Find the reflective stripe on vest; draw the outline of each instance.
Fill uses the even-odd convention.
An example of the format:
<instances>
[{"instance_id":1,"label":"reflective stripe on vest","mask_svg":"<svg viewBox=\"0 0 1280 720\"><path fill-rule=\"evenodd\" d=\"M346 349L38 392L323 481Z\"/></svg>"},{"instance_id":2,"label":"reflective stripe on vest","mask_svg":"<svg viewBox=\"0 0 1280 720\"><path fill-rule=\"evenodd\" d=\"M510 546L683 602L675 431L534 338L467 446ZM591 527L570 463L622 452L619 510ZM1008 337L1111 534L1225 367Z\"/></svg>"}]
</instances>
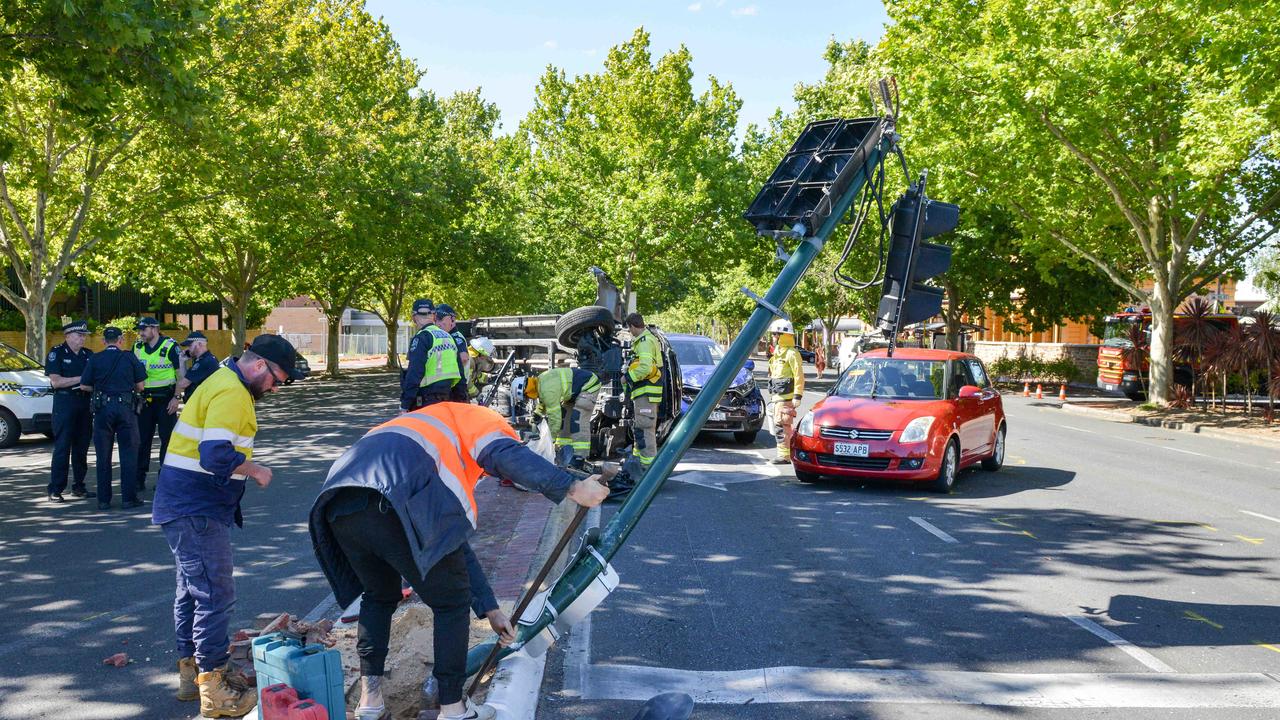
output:
<instances>
[{"instance_id":1,"label":"reflective stripe on vest","mask_svg":"<svg viewBox=\"0 0 1280 720\"><path fill-rule=\"evenodd\" d=\"M164 337L154 351L148 353L145 343L140 342L135 344L134 353L143 364L146 370L145 389L163 388L175 385L177 378L176 369L168 355L170 350L175 344L171 338Z\"/></svg>"},{"instance_id":2,"label":"reflective stripe on vest","mask_svg":"<svg viewBox=\"0 0 1280 720\"><path fill-rule=\"evenodd\" d=\"M433 340L432 345L427 351L427 358L423 376L419 387L425 387L441 381L451 381L451 387L462 377L456 345L452 335L431 324L419 332L427 332Z\"/></svg>"},{"instance_id":3,"label":"reflective stripe on vest","mask_svg":"<svg viewBox=\"0 0 1280 720\"><path fill-rule=\"evenodd\" d=\"M441 479L463 508L470 523L476 528L478 512L474 496L474 488L484 473L477 460L489 444L503 438L517 440L515 433L501 416L487 408L461 403L441 403L400 416L371 430L369 434L393 433L412 439L433 459Z\"/></svg>"},{"instance_id":4,"label":"reflective stripe on vest","mask_svg":"<svg viewBox=\"0 0 1280 720\"><path fill-rule=\"evenodd\" d=\"M663 392L661 381L661 375L663 368L663 358L660 346L656 338L647 329L633 342L633 350L637 358L643 354L652 358L652 363L658 375L658 380L652 380L645 378L633 381L632 386L631 397L633 398L643 395L654 395L661 396Z\"/></svg>"}]
</instances>

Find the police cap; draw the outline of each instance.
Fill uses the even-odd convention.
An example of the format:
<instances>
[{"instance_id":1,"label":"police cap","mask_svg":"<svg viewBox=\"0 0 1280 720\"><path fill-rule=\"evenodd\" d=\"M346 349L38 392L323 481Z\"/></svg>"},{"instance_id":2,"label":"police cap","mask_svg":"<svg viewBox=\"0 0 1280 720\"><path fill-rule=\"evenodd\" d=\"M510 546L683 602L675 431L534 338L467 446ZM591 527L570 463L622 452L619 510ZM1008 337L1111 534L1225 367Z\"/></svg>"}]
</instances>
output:
<instances>
[{"instance_id":1,"label":"police cap","mask_svg":"<svg viewBox=\"0 0 1280 720\"><path fill-rule=\"evenodd\" d=\"M436 308L432 300L423 298L416 300L413 304L413 314L430 314L434 313Z\"/></svg>"},{"instance_id":2,"label":"police cap","mask_svg":"<svg viewBox=\"0 0 1280 720\"><path fill-rule=\"evenodd\" d=\"M143 317L138 319L134 329L141 329L147 327L159 327L160 323L154 317Z\"/></svg>"},{"instance_id":3,"label":"police cap","mask_svg":"<svg viewBox=\"0 0 1280 720\"><path fill-rule=\"evenodd\" d=\"M447 304L442 303L437 306L436 307L435 311L438 317L456 317L455 311Z\"/></svg>"},{"instance_id":4,"label":"police cap","mask_svg":"<svg viewBox=\"0 0 1280 720\"><path fill-rule=\"evenodd\" d=\"M191 345L194 341L201 340L207 340L207 337L202 332L198 331L192 331L179 345L185 347Z\"/></svg>"},{"instance_id":5,"label":"police cap","mask_svg":"<svg viewBox=\"0 0 1280 720\"><path fill-rule=\"evenodd\" d=\"M65 334L76 333L88 334L90 332L86 320L77 320L62 326L62 330Z\"/></svg>"},{"instance_id":6,"label":"police cap","mask_svg":"<svg viewBox=\"0 0 1280 720\"><path fill-rule=\"evenodd\" d=\"M293 345L283 337L275 334L262 334L255 338L247 350L277 365L287 372L294 381L302 379L306 376L296 368L296 351Z\"/></svg>"},{"instance_id":7,"label":"police cap","mask_svg":"<svg viewBox=\"0 0 1280 720\"><path fill-rule=\"evenodd\" d=\"M107 327L103 333L104 340L108 342L112 342L119 339L123 335L123 331L119 328L115 327Z\"/></svg>"}]
</instances>

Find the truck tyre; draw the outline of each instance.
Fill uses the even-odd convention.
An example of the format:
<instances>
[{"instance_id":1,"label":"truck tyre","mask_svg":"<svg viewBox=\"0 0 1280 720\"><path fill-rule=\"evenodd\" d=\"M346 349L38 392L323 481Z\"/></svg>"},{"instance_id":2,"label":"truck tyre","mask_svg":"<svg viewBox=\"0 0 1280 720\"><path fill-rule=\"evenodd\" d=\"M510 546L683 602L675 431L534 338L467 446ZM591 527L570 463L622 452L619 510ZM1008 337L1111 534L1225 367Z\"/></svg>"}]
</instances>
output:
<instances>
[{"instance_id":1,"label":"truck tyre","mask_svg":"<svg viewBox=\"0 0 1280 720\"><path fill-rule=\"evenodd\" d=\"M0 449L9 448L15 445L18 441L21 434L21 427L18 421L14 415L4 408L0 408Z\"/></svg>"},{"instance_id":2,"label":"truck tyre","mask_svg":"<svg viewBox=\"0 0 1280 720\"><path fill-rule=\"evenodd\" d=\"M580 337L586 332L598 328L607 334L612 334L615 323L612 311L605 307L592 305L581 307L568 311L557 320L555 326L555 332L558 343L568 349L576 349Z\"/></svg>"}]
</instances>

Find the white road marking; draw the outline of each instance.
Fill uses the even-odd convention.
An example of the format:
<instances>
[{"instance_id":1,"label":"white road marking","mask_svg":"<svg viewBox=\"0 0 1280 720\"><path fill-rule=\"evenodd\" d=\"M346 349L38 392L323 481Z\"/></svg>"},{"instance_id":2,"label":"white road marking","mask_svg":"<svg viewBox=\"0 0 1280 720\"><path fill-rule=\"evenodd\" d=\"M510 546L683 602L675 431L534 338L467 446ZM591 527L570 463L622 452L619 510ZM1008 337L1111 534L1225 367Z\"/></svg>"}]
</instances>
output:
<instances>
[{"instance_id":1,"label":"white road marking","mask_svg":"<svg viewBox=\"0 0 1280 720\"><path fill-rule=\"evenodd\" d=\"M911 516L908 518L931 534L947 543L958 544L958 540L920 517Z\"/></svg>"},{"instance_id":2,"label":"white road marking","mask_svg":"<svg viewBox=\"0 0 1280 720\"><path fill-rule=\"evenodd\" d=\"M1272 517L1272 516L1241 509L1243 510L1239 510L1241 513L1278 523L1280 523L1280 518Z\"/></svg>"},{"instance_id":3,"label":"white road marking","mask_svg":"<svg viewBox=\"0 0 1280 720\"><path fill-rule=\"evenodd\" d=\"M585 689L588 680L590 660L592 618L590 612L582 620L571 628L569 641L565 651L564 666L564 689L569 693L580 696ZM599 527L601 514L600 506L589 509L585 523L587 527Z\"/></svg>"},{"instance_id":4,"label":"white road marking","mask_svg":"<svg viewBox=\"0 0 1280 720\"><path fill-rule=\"evenodd\" d=\"M1058 425L1058 427L1073 430L1079 432L1090 434L1098 434L1094 431L1085 429L1073 426L1065 425Z\"/></svg>"},{"instance_id":5,"label":"white road marking","mask_svg":"<svg viewBox=\"0 0 1280 720\"><path fill-rule=\"evenodd\" d=\"M685 692L702 704L833 702L979 705L1046 708L1220 708L1227 707L1280 708L1280 683L1265 673L1179 674L1132 673L1010 673L890 669L844 669L805 667L774 667L734 671L710 671L604 664L589 667L590 677L582 697L586 700L646 700L659 692Z\"/></svg>"},{"instance_id":6,"label":"white road marking","mask_svg":"<svg viewBox=\"0 0 1280 720\"><path fill-rule=\"evenodd\" d=\"M1085 617L1076 615L1066 615L1067 618L1079 626L1111 644L1152 670L1159 673L1177 673L1174 669L1160 660L1150 653L1136 646L1102 626Z\"/></svg>"}]
</instances>

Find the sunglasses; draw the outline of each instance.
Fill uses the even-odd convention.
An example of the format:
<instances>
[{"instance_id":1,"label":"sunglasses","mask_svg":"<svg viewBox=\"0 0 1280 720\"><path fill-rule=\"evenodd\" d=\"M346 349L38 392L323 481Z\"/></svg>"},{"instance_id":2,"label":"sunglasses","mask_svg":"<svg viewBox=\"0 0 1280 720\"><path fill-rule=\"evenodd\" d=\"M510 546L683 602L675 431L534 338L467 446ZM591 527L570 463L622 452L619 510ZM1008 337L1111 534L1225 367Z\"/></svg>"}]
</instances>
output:
<instances>
[{"instance_id":1,"label":"sunglasses","mask_svg":"<svg viewBox=\"0 0 1280 720\"><path fill-rule=\"evenodd\" d=\"M266 363L275 385L284 384L288 379L288 373L275 363L269 360L265 360Z\"/></svg>"}]
</instances>

